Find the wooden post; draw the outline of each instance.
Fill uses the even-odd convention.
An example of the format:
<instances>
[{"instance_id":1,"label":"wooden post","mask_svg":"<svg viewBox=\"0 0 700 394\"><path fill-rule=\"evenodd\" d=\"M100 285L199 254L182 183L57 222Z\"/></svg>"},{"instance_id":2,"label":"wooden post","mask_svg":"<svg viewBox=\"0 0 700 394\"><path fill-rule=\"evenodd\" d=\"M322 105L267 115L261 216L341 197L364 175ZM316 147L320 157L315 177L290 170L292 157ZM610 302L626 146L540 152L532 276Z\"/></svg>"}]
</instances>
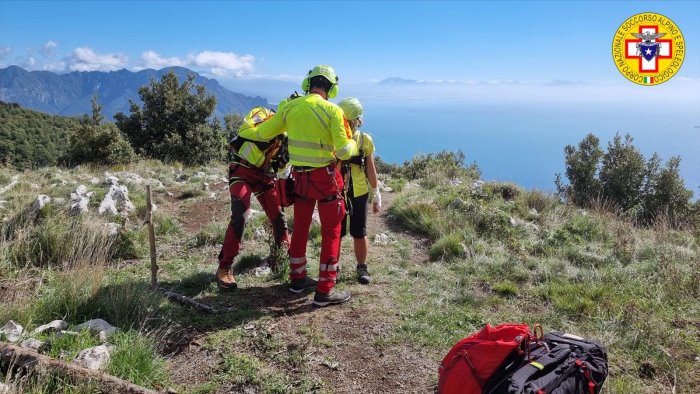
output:
<instances>
[{"instance_id":1,"label":"wooden post","mask_svg":"<svg viewBox=\"0 0 700 394\"><path fill-rule=\"evenodd\" d=\"M156 254L155 236L154 229L153 221L152 204L152 194L150 185L146 185L147 197L147 221L149 237L150 252L151 268L151 286L155 289L157 286L157 276L158 268Z\"/></svg>"}]
</instances>

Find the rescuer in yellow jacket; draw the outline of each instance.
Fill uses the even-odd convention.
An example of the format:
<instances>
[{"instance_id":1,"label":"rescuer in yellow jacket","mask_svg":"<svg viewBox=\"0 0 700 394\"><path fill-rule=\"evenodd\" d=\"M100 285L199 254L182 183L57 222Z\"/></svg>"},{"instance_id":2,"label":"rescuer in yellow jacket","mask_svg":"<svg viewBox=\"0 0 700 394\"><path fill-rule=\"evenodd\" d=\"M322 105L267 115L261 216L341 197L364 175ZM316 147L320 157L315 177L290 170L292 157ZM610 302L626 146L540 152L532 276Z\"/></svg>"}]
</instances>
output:
<instances>
[{"instance_id":1,"label":"rescuer in yellow jacket","mask_svg":"<svg viewBox=\"0 0 700 394\"><path fill-rule=\"evenodd\" d=\"M320 306L342 303L350 299L349 292L332 291L336 279L341 222L345 214L345 205L342 197L343 179L336 165L338 160L345 160L358 154L357 145L339 107L327 100L336 96L338 91L338 78L331 66L319 65L310 70L302 84L305 96L289 101L285 107L256 129L257 139L269 140L287 129L289 156L295 181L294 226L289 252L291 285L289 291L300 294L307 288L316 287L313 305ZM306 270L306 248L313 212L317 202L321 226L322 241L318 282L308 277Z\"/></svg>"}]
</instances>

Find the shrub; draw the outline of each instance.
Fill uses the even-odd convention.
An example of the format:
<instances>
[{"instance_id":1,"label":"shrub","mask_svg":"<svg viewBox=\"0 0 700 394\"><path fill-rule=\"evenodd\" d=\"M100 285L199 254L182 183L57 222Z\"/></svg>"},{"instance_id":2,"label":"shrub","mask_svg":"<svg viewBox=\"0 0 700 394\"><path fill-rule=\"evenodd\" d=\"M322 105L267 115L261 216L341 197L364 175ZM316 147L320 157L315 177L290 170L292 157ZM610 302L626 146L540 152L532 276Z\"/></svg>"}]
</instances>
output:
<instances>
[{"instance_id":1,"label":"shrub","mask_svg":"<svg viewBox=\"0 0 700 394\"><path fill-rule=\"evenodd\" d=\"M440 235L439 227L440 217L440 212L437 207L429 203L417 201L409 201L404 199L398 201L390 207L389 212L401 226L411 231L428 236L432 239L437 239Z\"/></svg>"},{"instance_id":2,"label":"shrub","mask_svg":"<svg viewBox=\"0 0 700 394\"><path fill-rule=\"evenodd\" d=\"M462 238L459 233L454 232L445 235L440 238L431 246L429 254L432 261L441 260L439 259L449 260L454 258L463 256L465 252L462 243Z\"/></svg>"},{"instance_id":3,"label":"shrub","mask_svg":"<svg viewBox=\"0 0 700 394\"><path fill-rule=\"evenodd\" d=\"M70 136L68 149L65 160L68 163L73 165L77 164L90 163L109 165L121 164L125 164L134 160L136 156L131 146L119 130L114 124L94 125L83 124L75 133Z\"/></svg>"},{"instance_id":4,"label":"shrub","mask_svg":"<svg viewBox=\"0 0 700 394\"><path fill-rule=\"evenodd\" d=\"M504 200L509 201L513 200L520 195L521 189L516 184L504 182L490 182L485 184L484 188L487 193L501 197Z\"/></svg>"}]
</instances>

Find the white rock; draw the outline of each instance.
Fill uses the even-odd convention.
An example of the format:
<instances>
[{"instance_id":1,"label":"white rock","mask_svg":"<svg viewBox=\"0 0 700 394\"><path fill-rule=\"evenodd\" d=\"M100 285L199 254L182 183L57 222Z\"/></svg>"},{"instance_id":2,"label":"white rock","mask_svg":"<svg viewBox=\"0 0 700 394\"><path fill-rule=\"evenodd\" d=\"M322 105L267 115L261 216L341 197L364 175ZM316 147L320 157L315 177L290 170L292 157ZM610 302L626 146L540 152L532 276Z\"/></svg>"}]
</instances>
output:
<instances>
[{"instance_id":1,"label":"white rock","mask_svg":"<svg viewBox=\"0 0 700 394\"><path fill-rule=\"evenodd\" d=\"M62 330L59 332L54 335L58 338L65 336L75 336L79 335L79 333L74 331Z\"/></svg>"},{"instance_id":2,"label":"white rock","mask_svg":"<svg viewBox=\"0 0 700 394\"><path fill-rule=\"evenodd\" d=\"M109 222L110 223L105 223L105 228L106 228L109 235L112 236L116 236L119 232L120 227L119 225L115 223Z\"/></svg>"},{"instance_id":3,"label":"white rock","mask_svg":"<svg viewBox=\"0 0 700 394\"><path fill-rule=\"evenodd\" d=\"M36 339L32 338L31 338L21 342L20 346L24 348L30 349L35 351L38 352L42 351L45 347L45 343Z\"/></svg>"},{"instance_id":4,"label":"white rock","mask_svg":"<svg viewBox=\"0 0 700 394\"><path fill-rule=\"evenodd\" d=\"M101 340L105 341L112 335L118 331L118 328L111 325L103 319L93 319L72 328L73 331L89 330L92 332L98 333Z\"/></svg>"},{"instance_id":5,"label":"white rock","mask_svg":"<svg viewBox=\"0 0 700 394\"><path fill-rule=\"evenodd\" d=\"M257 239L266 239L267 237L267 233L265 229L261 227L260 228L256 228L254 231L254 238Z\"/></svg>"},{"instance_id":6,"label":"white rock","mask_svg":"<svg viewBox=\"0 0 700 394\"><path fill-rule=\"evenodd\" d=\"M385 233L380 233L375 235L373 240L373 244L383 246L390 245L391 241L390 237Z\"/></svg>"},{"instance_id":7,"label":"white rock","mask_svg":"<svg viewBox=\"0 0 700 394\"><path fill-rule=\"evenodd\" d=\"M204 191L209 191L209 183L205 182L203 182L201 188Z\"/></svg>"},{"instance_id":8,"label":"white rock","mask_svg":"<svg viewBox=\"0 0 700 394\"><path fill-rule=\"evenodd\" d=\"M93 177L89 180L90 183L94 185L98 185L100 182L99 178Z\"/></svg>"},{"instance_id":9,"label":"white rock","mask_svg":"<svg viewBox=\"0 0 700 394\"><path fill-rule=\"evenodd\" d=\"M204 178L206 177L206 173L199 171L192 175L192 178Z\"/></svg>"},{"instance_id":10,"label":"white rock","mask_svg":"<svg viewBox=\"0 0 700 394\"><path fill-rule=\"evenodd\" d=\"M106 172L104 173L105 179L105 184L108 185L118 185L119 183L119 178L108 172Z\"/></svg>"},{"instance_id":11,"label":"white rock","mask_svg":"<svg viewBox=\"0 0 700 394\"><path fill-rule=\"evenodd\" d=\"M220 182L228 184L229 181L230 180L225 177L221 177L217 180Z\"/></svg>"},{"instance_id":12,"label":"white rock","mask_svg":"<svg viewBox=\"0 0 700 394\"><path fill-rule=\"evenodd\" d=\"M100 370L105 367L110 359L111 352L111 348L104 345L97 346L82 350L78 355L73 362L77 365L93 370Z\"/></svg>"},{"instance_id":13,"label":"white rock","mask_svg":"<svg viewBox=\"0 0 700 394\"><path fill-rule=\"evenodd\" d=\"M7 185L1 188L0 189L0 195L12 189L19 181L19 175L14 175L11 179L10 183Z\"/></svg>"},{"instance_id":14,"label":"white rock","mask_svg":"<svg viewBox=\"0 0 700 394\"><path fill-rule=\"evenodd\" d=\"M175 196L174 195L172 192L166 192L166 196L171 197Z\"/></svg>"},{"instance_id":15,"label":"white rock","mask_svg":"<svg viewBox=\"0 0 700 394\"><path fill-rule=\"evenodd\" d=\"M87 192L87 188L83 185L79 185L75 192L71 194L71 206L70 210L71 214L79 214L88 212L89 201L94 192Z\"/></svg>"},{"instance_id":16,"label":"white rock","mask_svg":"<svg viewBox=\"0 0 700 394\"><path fill-rule=\"evenodd\" d=\"M105 196L98 209L98 213L102 214L107 213L114 215L119 213L124 216L128 216L130 212L134 211L135 207L128 198L128 188L124 185L111 185L109 191Z\"/></svg>"},{"instance_id":17,"label":"white rock","mask_svg":"<svg viewBox=\"0 0 700 394\"><path fill-rule=\"evenodd\" d=\"M4 383L0 382L0 394L10 394L11 392L11 387L8 385Z\"/></svg>"},{"instance_id":18,"label":"white rock","mask_svg":"<svg viewBox=\"0 0 700 394\"><path fill-rule=\"evenodd\" d=\"M209 196L210 199L216 199L217 197L217 196L216 192L211 192Z\"/></svg>"},{"instance_id":19,"label":"white rock","mask_svg":"<svg viewBox=\"0 0 700 394\"><path fill-rule=\"evenodd\" d=\"M159 180L154 178L149 178L143 181L147 185L149 185L154 188L164 188L164 184Z\"/></svg>"},{"instance_id":20,"label":"white rock","mask_svg":"<svg viewBox=\"0 0 700 394\"><path fill-rule=\"evenodd\" d=\"M256 267L254 271L256 277L257 276L262 276L269 275L271 272L271 270L269 266L264 266L266 267Z\"/></svg>"},{"instance_id":21,"label":"white rock","mask_svg":"<svg viewBox=\"0 0 700 394\"><path fill-rule=\"evenodd\" d=\"M51 199L51 197L44 195L38 195L32 204L30 210L33 213L35 213L42 209L46 204L50 203Z\"/></svg>"},{"instance_id":22,"label":"white rock","mask_svg":"<svg viewBox=\"0 0 700 394\"><path fill-rule=\"evenodd\" d=\"M125 182L134 185L139 185L143 184L144 180L140 175L132 173L126 173L124 177Z\"/></svg>"},{"instance_id":23,"label":"white rock","mask_svg":"<svg viewBox=\"0 0 700 394\"><path fill-rule=\"evenodd\" d=\"M40 186L37 184L33 183L29 185L31 186L30 187L33 189L40 189Z\"/></svg>"},{"instance_id":24,"label":"white rock","mask_svg":"<svg viewBox=\"0 0 700 394\"><path fill-rule=\"evenodd\" d=\"M41 334L47 332L59 332L68 328L68 323L63 320L55 320L47 324L42 325L38 327L32 331L32 335L36 335Z\"/></svg>"},{"instance_id":25,"label":"white rock","mask_svg":"<svg viewBox=\"0 0 700 394\"><path fill-rule=\"evenodd\" d=\"M17 342L21 337L24 330L22 326L10 319L4 326L0 328L0 334L6 336L9 342Z\"/></svg>"},{"instance_id":26,"label":"white rock","mask_svg":"<svg viewBox=\"0 0 700 394\"><path fill-rule=\"evenodd\" d=\"M104 330L99 332L98 335L99 339L103 342L107 342L111 336L115 334L118 330L118 328L114 327L111 328L106 330Z\"/></svg>"}]
</instances>

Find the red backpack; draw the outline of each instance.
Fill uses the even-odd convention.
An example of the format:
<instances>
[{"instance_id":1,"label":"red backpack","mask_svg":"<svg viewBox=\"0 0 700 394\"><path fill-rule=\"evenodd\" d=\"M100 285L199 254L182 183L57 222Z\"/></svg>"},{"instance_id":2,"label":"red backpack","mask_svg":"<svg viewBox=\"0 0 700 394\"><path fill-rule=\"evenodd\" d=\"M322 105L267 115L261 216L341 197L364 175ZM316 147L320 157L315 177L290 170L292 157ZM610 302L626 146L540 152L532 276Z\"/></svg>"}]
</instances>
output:
<instances>
[{"instance_id":1,"label":"red backpack","mask_svg":"<svg viewBox=\"0 0 700 394\"><path fill-rule=\"evenodd\" d=\"M443 360L438 371L439 375L438 392L442 394L463 393L480 393L493 374L503 363L524 341L527 345L532 335L528 325L524 324L502 324L492 328L488 323L484 328L471 336L462 340L453 346Z\"/></svg>"}]
</instances>

